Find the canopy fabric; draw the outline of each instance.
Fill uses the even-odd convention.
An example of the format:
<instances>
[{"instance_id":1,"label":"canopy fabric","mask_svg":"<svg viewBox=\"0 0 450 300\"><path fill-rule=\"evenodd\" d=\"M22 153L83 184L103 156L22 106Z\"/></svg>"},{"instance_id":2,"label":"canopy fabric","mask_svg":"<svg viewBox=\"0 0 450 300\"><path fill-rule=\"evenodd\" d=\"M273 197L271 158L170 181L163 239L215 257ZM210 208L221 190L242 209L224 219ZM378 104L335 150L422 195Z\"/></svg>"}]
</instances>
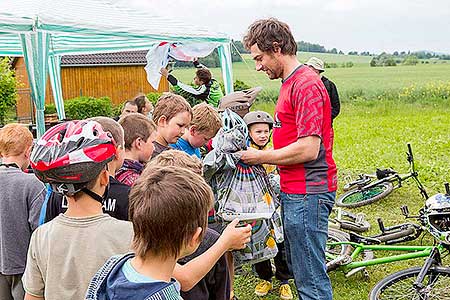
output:
<instances>
[{"instance_id":1,"label":"canopy fabric","mask_svg":"<svg viewBox=\"0 0 450 300\"><path fill-rule=\"evenodd\" d=\"M43 129L43 114L46 80L41 81L47 74L50 65L50 81L57 90L54 94L59 117L64 117L60 84L60 74L58 60L53 58L63 55L69 55L140 50L148 50L156 43L164 42L185 44L192 43L213 42L221 45L229 45L230 39L226 34L214 32L206 29L161 16L155 15L154 11L139 11L123 6L112 0L38 0L1 0L0 5L0 55L15 56L24 56L29 75L32 98L36 106L36 117L39 135ZM221 57L222 68L231 70L231 54L229 58Z\"/></svg>"}]
</instances>

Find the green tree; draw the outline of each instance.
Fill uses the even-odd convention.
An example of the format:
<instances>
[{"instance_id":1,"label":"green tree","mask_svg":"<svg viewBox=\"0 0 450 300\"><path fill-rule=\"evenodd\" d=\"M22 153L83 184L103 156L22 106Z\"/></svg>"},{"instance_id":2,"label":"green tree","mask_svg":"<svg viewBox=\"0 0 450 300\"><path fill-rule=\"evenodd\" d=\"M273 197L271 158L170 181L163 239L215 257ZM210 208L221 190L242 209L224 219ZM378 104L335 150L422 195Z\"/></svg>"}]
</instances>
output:
<instances>
[{"instance_id":1,"label":"green tree","mask_svg":"<svg viewBox=\"0 0 450 300\"><path fill-rule=\"evenodd\" d=\"M415 65L420 62L419 61L417 57L418 56L412 55L407 56L405 59L404 59L402 63L405 65Z\"/></svg>"},{"instance_id":2,"label":"green tree","mask_svg":"<svg viewBox=\"0 0 450 300\"><path fill-rule=\"evenodd\" d=\"M14 71L11 68L9 63L10 59L6 57L0 60L0 124L4 124L6 117L8 109L12 107L16 104L17 95L16 80L14 75Z\"/></svg>"}]
</instances>

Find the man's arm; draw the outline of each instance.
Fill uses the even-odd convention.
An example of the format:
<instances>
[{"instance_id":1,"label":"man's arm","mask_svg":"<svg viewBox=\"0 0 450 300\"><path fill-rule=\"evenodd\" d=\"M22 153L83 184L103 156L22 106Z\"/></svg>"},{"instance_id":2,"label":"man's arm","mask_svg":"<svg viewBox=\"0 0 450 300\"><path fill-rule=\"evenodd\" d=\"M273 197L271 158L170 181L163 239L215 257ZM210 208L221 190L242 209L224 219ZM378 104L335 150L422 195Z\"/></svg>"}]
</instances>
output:
<instances>
[{"instance_id":1,"label":"man's arm","mask_svg":"<svg viewBox=\"0 0 450 300\"><path fill-rule=\"evenodd\" d=\"M330 90L329 94L331 105L332 110L331 115L332 115L332 119L336 118L339 115L340 111L340 102L338 92L336 86L333 82L330 81Z\"/></svg>"},{"instance_id":2,"label":"man's arm","mask_svg":"<svg viewBox=\"0 0 450 300\"><path fill-rule=\"evenodd\" d=\"M321 141L320 137L314 135L300 138L295 142L285 147L275 150L258 150L251 148L241 152L242 154L241 160L249 164L262 164L264 163L278 165L289 165L303 163L315 160L319 153Z\"/></svg>"},{"instance_id":3,"label":"man's arm","mask_svg":"<svg viewBox=\"0 0 450 300\"><path fill-rule=\"evenodd\" d=\"M241 249L245 248L245 244L250 241L251 232L251 228L250 224L245 227L236 227L238 220L236 219L230 223L213 246L201 255L183 265L176 264L173 275L180 282L182 291L188 291L198 283L212 268L225 252L234 249Z\"/></svg>"}]
</instances>

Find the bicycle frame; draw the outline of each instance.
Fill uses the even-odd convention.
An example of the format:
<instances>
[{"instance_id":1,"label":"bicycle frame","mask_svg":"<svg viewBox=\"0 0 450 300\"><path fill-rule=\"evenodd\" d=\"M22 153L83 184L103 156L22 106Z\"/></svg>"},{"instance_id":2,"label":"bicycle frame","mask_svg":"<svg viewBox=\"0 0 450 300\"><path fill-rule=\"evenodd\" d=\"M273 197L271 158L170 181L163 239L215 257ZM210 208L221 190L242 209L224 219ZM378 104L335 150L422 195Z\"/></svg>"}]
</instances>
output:
<instances>
[{"instance_id":1,"label":"bicycle frame","mask_svg":"<svg viewBox=\"0 0 450 300\"><path fill-rule=\"evenodd\" d=\"M419 189L421 194L424 198L424 199L428 199L428 195L425 189L421 183L418 178L418 173L415 169L414 159L411 146L408 142L407 146L408 148L407 156L407 160L409 164L409 174L400 174L395 171L395 173L384 178L373 181L366 185L358 186L358 190L359 189L363 191L371 188L385 182L389 182L393 184L393 189L401 188L402 182L412 177L416 183ZM373 178L373 175L366 174L365 176Z\"/></svg>"},{"instance_id":2,"label":"bicycle frame","mask_svg":"<svg viewBox=\"0 0 450 300\"><path fill-rule=\"evenodd\" d=\"M440 243L436 246L414 246L392 245L366 245L361 243L347 242L335 242L333 243L327 243L327 246L350 245L355 249L350 256L351 262L349 263L340 265L336 269L347 273L352 270L358 268L371 266L418 258L430 256L435 248L440 253L445 249ZM388 256L359 261L354 261L364 250L379 251L390 251L407 252L409 253ZM326 253L327 258L335 259L339 257Z\"/></svg>"}]
</instances>

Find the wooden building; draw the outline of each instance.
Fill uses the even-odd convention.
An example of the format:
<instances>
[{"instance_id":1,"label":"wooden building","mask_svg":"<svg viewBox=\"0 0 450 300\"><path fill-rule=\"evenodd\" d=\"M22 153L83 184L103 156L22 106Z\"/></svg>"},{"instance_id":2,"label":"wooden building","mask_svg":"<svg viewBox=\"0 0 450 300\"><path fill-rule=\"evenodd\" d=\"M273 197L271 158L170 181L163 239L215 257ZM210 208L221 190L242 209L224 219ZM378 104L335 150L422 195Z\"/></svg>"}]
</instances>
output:
<instances>
[{"instance_id":1,"label":"wooden building","mask_svg":"<svg viewBox=\"0 0 450 300\"><path fill-rule=\"evenodd\" d=\"M97 97L108 96L115 105L132 98L139 93L147 93L155 91L147 81L146 74L144 67L146 64L146 51L130 51L127 52L63 56L61 60L61 77L62 91L64 99L69 99L81 96L90 96ZM13 65L18 83L17 117L20 122L31 122L34 118L34 106L31 99L30 90L25 64L23 57L14 58ZM48 79L46 87L46 104L54 103L50 82ZM158 92L168 91L169 88L167 80L161 80Z\"/></svg>"}]
</instances>

